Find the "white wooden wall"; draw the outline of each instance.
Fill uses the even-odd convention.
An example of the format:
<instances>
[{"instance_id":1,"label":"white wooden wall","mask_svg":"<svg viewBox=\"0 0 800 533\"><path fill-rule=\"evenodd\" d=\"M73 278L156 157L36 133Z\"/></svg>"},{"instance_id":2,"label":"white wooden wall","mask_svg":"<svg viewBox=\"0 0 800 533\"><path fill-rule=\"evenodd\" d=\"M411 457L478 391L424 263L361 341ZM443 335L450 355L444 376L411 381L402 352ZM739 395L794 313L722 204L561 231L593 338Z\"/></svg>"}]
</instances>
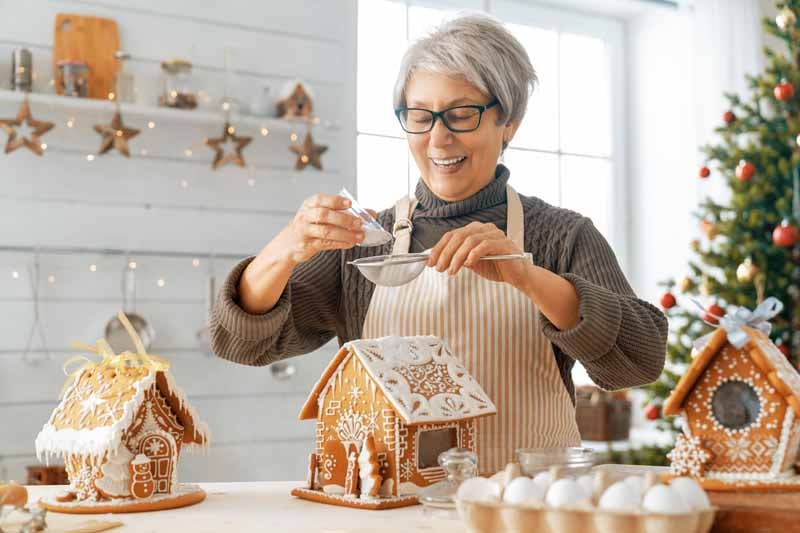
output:
<instances>
[{"instance_id":1,"label":"white wooden wall","mask_svg":"<svg viewBox=\"0 0 800 533\"><path fill-rule=\"evenodd\" d=\"M0 156L0 245L103 247L203 252L196 269L187 258L137 257L137 311L153 322L158 337L151 351L171 358L176 379L213 430L214 442L207 455L186 455L181 466L182 480L198 481L300 479L313 441L313 424L296 420L301 404L335 349L335 343L294 361L299 371L290 381L275 381L269 369L238 366L203 353L194 334L206 321L205 300L207 275L213 270L220 285L233 260L208 260L207 253L254 254L286 223L303 198L317 192L335 192L343 185L355 190L355 0L229 1L222 4L187 0L63 0L28 2L0 1L0 84L7 83L11 49L23 45L33 50L37 91L49 92L53 18L61 12L111 17L119 23L122 47L134 56L128 66L136 75L138 104L153 104L158 94L159 60L183 56L193 61L196 84L213 98L220 98L224 79L223 44L236 43L237 93L247 103L264 82L275 92L289 79L307 79L315 93L316 114L335 127L314 129L316 140L330 147L323 157L324 171L294 172L287 127L262 138L255 127L238 131L255 137L244 153L251 167L210 170L212 152L201 144L204 136L218 136L223 125L168 120L147 131L143 116L127 119L130 125L144 130L131 144L134 157L128 160L114 153L86 162L85 154L96 151L99 139L90 126L112 114L75 113L75 128L66 129L64 109L33 105L34 117L59 123L44 139L49 150L41 159L23 150ZM50 354L46 355L38 341L28 360L21 357L33 316L33 303L27 269L34 263L30 254L0 253L0 479L24 479L24 465L35 463L33 439L55 405L65 377L60 366L73 351L68 347L73 339L91 343L102 335L104 322L120 308L120 277L127 259L118 256L41 254L41 319ZM0 103L0 117L14 113L16 103ZM185 148L192 148L192 158L184 156Z\"/></svg>"}]
</instances>

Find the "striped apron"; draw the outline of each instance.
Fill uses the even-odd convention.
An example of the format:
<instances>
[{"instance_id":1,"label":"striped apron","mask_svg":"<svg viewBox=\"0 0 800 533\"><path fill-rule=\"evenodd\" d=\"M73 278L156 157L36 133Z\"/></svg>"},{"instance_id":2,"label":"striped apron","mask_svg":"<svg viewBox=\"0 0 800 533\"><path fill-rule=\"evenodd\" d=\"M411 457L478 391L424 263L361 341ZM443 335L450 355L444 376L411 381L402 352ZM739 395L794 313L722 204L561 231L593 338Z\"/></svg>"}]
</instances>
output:
<instances>
[{"instance_id":1,"label":"striped apron","mask_svg":"<svg viewBox=\"0 0 800 533\"><path fill-rule=\"evenodd\" d=\"M397 287L376 286L365 320L362 337L434 335L447 341L453 352L482 386L497 408L497 415L484 417L477 421L479 468L482 473L496 473L509 462L516 461L514 450L520 447L562 447L579 445L580 441L573 404L561 378L550 342L542 333L537 307L526 295L509 284L489 281L464 267L455 277L426 267L421 275L410 283ZM395 241L392 254L408 253L412 230L411 218L417 202L406 197L395 204ZM508 214L507 235L520 249L524 249L524 225L522 204L516 191L509 185L507 189Z\"/></svg>"}]
</instances>

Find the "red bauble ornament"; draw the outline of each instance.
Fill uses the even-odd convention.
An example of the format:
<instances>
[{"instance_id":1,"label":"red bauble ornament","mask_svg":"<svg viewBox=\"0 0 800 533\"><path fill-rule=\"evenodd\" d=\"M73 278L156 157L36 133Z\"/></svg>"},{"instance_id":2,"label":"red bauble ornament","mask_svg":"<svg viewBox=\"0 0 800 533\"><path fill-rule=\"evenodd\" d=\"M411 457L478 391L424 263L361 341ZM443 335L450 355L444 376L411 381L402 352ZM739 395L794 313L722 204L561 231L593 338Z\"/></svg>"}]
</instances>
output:
<instances>
[{"instance_id":1,"label":"red bauble ornament","mask_svg":"<svg viewBox=\"0 0 800 533\"><path fill-rule=\"evenodd\" d=\"M649 420L652 421L658 420L661 416L661 410L660 406L654 404L650 404L645 407L644 412L645 417Z\"/></svg>"},{"instance_id":2,"label":"red bauble ornament","mask_svg":"<svg viewBox=\"0 0 800 533\"><path fill-rule=\"evenodd\" d=\"M792 357L791 356L791 351L790 347L786 344L780 344L779 346L778 344L778 349L788 358Z\"/></svg>"},{"instance_id":3,"label":"red bauble ornament","mask_svg":"<svg viewBox=\"0 0 800 533\"><path fill-rule=\"evenodd\" d=\"M662 308L667 309L674 307L676 304L676 299L674 295L670 292L666 292L661 296L660 303Z\"/></svg>"},{"instance_id":4,"label":"red bauble ornament","mask_svg":"<svg viewBox=\"0 0 800 533\"><path fill-rule=\"evenodd\" d=\"M756 174L756 169L754 165L748 161L742 160L736 168L735 173L736 176L739 180L746 181L752 178Z\"/></svg>"},{"instance_id":5,"label":"red bauble ornament","mask_svg":"<svg viewBox=\"0 0 800 533\"><path fill-rule=\"evenodd\" d=\"M791 225L788 221L784 220L781 225L775 227L772 235L774 244L779 247L789 248L795 245L800 237L800 233L797 228Z\"/></svg>"},{"instance_id":6,"label":"red bauble ornament","mask_svg":"<svg viewBox=\"0 0 800 533\"><path fill-rule=\"evenodd\" d=\"M699 177L702 178L707 178L710 174L710 170L708 167L704 166L699 169Z\"/></svg>"},{"instance_id":7,"label":"red bauble ornament","mask_svg":"<svg viewBox=\"0 0 800 533\"><path fill-rule=\"evenodd\" d=\"M707 308L706 312L703 317L703 320L709 323L714 324L718 324L718 317L724 316L724 310L720 306L716 304L712 304Z\"/></svg>"},{"instance_id":8,"label":"red bauble ornament","mask_svg":"<svg viewBox=\"0 0 800 533\"><path fill-rule=\"evenodd\" d=\"M727 111L723 114L723 120L726 124L730 124L736 120L736 116L731 110Z\"/></svg>"},{"instance_id":9,"label":"red bauble ornament","mask_svg":"<svg viewBox=\"0 0 800 533\"><path fill-rule=\"evenodd\" d=\"M794 95L794 89L791 83L784 81L774 87L774 95L777 100L782 101L787 101L791 99Z\"/></svg>"}]
</instances>

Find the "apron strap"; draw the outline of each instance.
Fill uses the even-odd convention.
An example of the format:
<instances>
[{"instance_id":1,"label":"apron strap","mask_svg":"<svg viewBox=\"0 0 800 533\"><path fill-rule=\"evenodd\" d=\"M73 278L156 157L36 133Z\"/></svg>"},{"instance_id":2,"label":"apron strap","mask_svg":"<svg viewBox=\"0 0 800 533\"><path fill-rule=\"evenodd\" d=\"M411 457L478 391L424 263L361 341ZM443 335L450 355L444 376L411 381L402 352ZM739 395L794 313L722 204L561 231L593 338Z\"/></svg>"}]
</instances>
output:
<instances>
[{"instance_id":1,"label":"apron strap","mask_svg":"<svg viewBox=\"0 0 800 533\"><path fill-rule=\"evenodd\" d=\"M412 216L418 202L416 198L405 196L395 204L395 221L392 232L395 239L391 254L393 255L408 253L410 249L410 242L413 229Z\"/></svg>"},{"instance_id":2,"label":"apron strap","mask_svg":"<svg viewBox=\"0 0 800 533\"><path fill-rule=\"evenodd\" d=\"M418 202L416 198L405 196L395 203L395 222L393 228L393 235L395 239L391 255L409 253L411 237L413 229L412 216ZM522 204L518 194L510 184L507 187L507 236L524 252L524 216Z\"/></svg>"},{"instance_id":3,"label":"apron strap","mask_svg":"<svg viewBox=\"0 0 800 533\"><path fill-rule=\"evenodd\" d=\"M518 246L524 252L524 214L522 204L518 194L512 186L508 183L507 188L507 237Z\"/></svg>"}]
</instances>

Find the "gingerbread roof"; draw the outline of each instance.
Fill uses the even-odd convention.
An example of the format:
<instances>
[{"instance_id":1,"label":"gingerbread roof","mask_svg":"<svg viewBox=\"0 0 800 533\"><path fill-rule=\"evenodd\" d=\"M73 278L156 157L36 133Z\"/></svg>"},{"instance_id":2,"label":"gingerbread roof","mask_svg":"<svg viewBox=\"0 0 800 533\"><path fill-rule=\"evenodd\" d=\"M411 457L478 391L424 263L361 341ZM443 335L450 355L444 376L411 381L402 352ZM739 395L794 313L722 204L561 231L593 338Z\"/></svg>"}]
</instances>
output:
<instances>
[{"instance_id":1,"label":"gingerbread roof","mask_svg":"<svg viewBox=\"0 0 800 533\"><path fill-rule=\"evenodd\" d=\"M749 339L741 351L749 356L753 362L766 377L769 382L787 402L792 408L797 416L800 416L800 375L767 335L756 329L742 327L749 335ZM698 353L663 406L663 413L667 415L677 415L700 377L727 343L727 335L724 329L719 328L712 335L709 341Z\"/></svg>"},{"instance_id":2,"label":"gingerbread roof","mask_svg":"<svg viewBox=\"0 0 800 533\"><path fill-rule=\"evenodd\" d=\"M207 426L188 402L184 393L175 383L168 370L156 370L144 366L128 367L95 366L78 371L70 385L66 388L58 405L36 439L37 456L57 456L69 453L102 456L105 452L117 449L125 431L132 423L135 415L145 399L145 392L155 386L175 413L178 420L184 427L183 444L206 446L211 435Z\"/></svg>"},{"instance_id":3,"label":"gingerbread roof","mask_svg":"<svg viewBox=\"0 0 800 533\"><path fill-rule=\"evenodd\" d=\"M351 341L343 346L329 364L314 387L299 415L300 420L316 418L328 387L340 386L341 369L350 357L357 357L375 385L386 397L402 420L407 425L468 419L497 413L495 406L477 382L453 355L445 342L434 336L405 337L391 336L377 339Z\"/></svg>"}]
</instances>

